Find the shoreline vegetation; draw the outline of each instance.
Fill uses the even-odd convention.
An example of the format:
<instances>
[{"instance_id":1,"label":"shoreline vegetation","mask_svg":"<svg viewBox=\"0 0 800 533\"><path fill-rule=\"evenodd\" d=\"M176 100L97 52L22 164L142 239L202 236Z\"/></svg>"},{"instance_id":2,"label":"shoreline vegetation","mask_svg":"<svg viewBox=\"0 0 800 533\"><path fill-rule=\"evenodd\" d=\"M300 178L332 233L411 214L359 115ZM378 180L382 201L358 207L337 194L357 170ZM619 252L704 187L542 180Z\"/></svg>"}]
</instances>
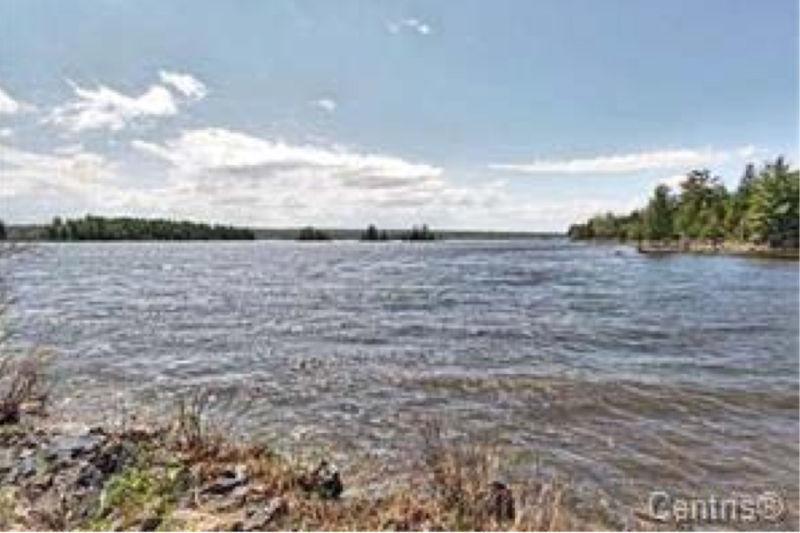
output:
<instances>
[{"instance_id":1,"label":"shoreline vegetation","mask_svg":"<svg viewBox=\"0 0 800 533\"><path fill-rule=\"evenodd\" d=\"M295 530L566 530L622 527L607 509L578 509L575 488L562 478L542 475L525 483L500 482L497 449L487 446L458 444L447 436L441 425L432 421L420 427L421 446L406 479L377 491L348 483L359 475L358 466L343 473L325 458L309 462L277 452L258 442L231 436L226 422L211 414L213 395L203 392L181 397L174 403L171 416L149 421L134 417L101 426L85 427L58 422L47 411L47 367L38 353L20 357L0 356L0 401L7 416L0 423L0 530L228 531Z\"/></svg>"},{"instance_id":2,"label":"shoreline vegetation","mask_svg":"<svg viewBox=\"0 0 800 533\"><path fill-rule=\"evenodd\" d=\"M635 242L640 252L657 254L676 253L725 254L788 258L798 258L798 238L800 234L798 207L800 196L800 173L790 168L781 156L757 169L754 164L747 164L736 191L728 191L719 176L714 176L707 170L694 170L687 174L675 193L666 184L657 186L647 205L626 215L604 214L595 216L586 222L569 226L568 235L573 240L587 240Z\"/></svg>"},{"instance_id":3,"label":"shoreline vegetation","mask_svg":"<svg viewBox=\"0 0 800 533\"><path fill-rule=\"evenodd\" d=\"M431 231L427 225L417 226L413 226L411 230L404 232L380 230L374 225L370 224L365 231L361 233L359 241L374 241L374 242L395 240L408 241L431 241L441 239L435 233ZM328 241L334 239L330 232L310 226L306 226L300 230L296 240L301 241Z\"/></svg>"},{"instance_id":4,"label":"shoreline vegetation","mask_svg":"<svg viewBox=\"0 0 800 533\"><path fill-rule=\"evenodd\" d=\"M410 230L398 229L378 229L373 223L364 230L341 228L319 228L312 226L296 228L252 228L210 224L188 221L126 217L103 217L87 215L78 219L63 219L57 216L50 224L6 225L0 219L0 241L29 242L127 241L190 240L287 240L320 241L335 240L386 241L480 240L496 240L564 237L562 233L546 232L460 230L442 230L432 231L427 225L413 226Z\"/></svg>"},{"instance_id":5,"label":"shoreline vegetation","mask_svg":"<svg viewBox=\"0 0 800 533\"><path fill-rule=\"evenodd\" d=\"M127 217L116 217L112 218L88 215L80 219L69 219L63 220L59 217L55 217L50 225L43 227L41 239L51 241L116 241L125 240L129 241L140 240L252 240L256 237L251 229L230 226L161 219L147 219Z\"/></svg>"}]
</instances>

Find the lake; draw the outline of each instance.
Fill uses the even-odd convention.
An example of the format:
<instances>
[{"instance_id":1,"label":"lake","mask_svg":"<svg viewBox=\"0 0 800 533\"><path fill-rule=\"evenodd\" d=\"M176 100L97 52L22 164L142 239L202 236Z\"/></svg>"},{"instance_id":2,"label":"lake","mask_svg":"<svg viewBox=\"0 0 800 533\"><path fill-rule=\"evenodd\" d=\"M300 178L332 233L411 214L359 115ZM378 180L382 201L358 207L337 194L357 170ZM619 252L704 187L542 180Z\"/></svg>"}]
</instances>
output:
<instances>
[{"instance_id":1,"label":"lake","mask_svg":"<svg viewBox=\"0 0 800 533\"><path fill-rule=\"evenodd\" d=\"M236 429L287 447L326 448L343 463L362 457L397 465L416 449L422 422L439 419L456 437L500 445L510 459L505 475L524 477L542 469L567 475L577 484L613 502L642 503L653 489L688 492L780 491L796 502L798 490L798 267L797 262L689 255L643 256L628 247L571 243L561 238L512 241L450 241L431 243L288 242L122 243L45 244L6 265L16 304L11 320L15 341L55 347L59 407L86 421L116 415L135 405L171 406L171 396L190 390L213 389L219 411L235 412Z\"/></svg>"}]
</instances>

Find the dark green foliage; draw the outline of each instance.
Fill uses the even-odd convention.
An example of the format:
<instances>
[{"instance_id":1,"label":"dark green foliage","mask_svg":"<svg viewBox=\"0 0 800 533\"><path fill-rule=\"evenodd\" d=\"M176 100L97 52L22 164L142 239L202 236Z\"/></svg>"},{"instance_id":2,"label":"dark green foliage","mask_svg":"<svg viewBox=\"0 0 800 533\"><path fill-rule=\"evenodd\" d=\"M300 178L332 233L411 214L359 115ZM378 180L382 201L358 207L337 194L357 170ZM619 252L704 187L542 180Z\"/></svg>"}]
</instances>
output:
<instances>
[{"instance_id":1,"label":"dark green foliage","mask_svg":"<svg viewBox=\"0 0 800 533\"><path fill-rule=\"evenodd\" d=\"M385 241L389 238L386 230L380 231L375 227L377 226L370 224L366 230L362 233L361 238L362 241Z\"/></svg>"},{"instance_id":2,"label":"dark green foliage","mask_svg":"<svg viewBox=\"0 0 800 533\"><path fill-rule=\"evenodd\" d=\"M781 157L773 163L766 165L753 185L744 219L748 234L757 242L766 242L775 247L798 247L798 197L800 193L800 173L796 170L792 172Z\"/></svg>"},{"instance_id":3,"label":"dark green foliage","mask_svg":"<svg viewBox=\"0 0 800 533\"><path fill-rule=\"evenodd\" d=\"M673 194L666 185L658 185L645 209L621 217L611 213L595 216L585 223L572 225L567 234L574 239L644 239L661 241L675 239L731 240L767 244L773 247L797 248L800 232L798 221L798 203L800 195L800 175L797 170L792 171L781 156L773 162L766 163L759 172L754 165L748 163L736 192L729 192L719 178L711 175L708 170L696 170L688 173L677 194Z\"/></svg>"},{"instance_id":4,"label":"dark green foliage","mask_svg":"<svg viewBox=\"0 0 800 533\"><path fill-rule=\"evenodd\" d=\"M7 233L6 228L4 223L1 219L0 222L0 240L5 240L7 237Z\"/></svg>"},{"instance_id":5,"label":"dark green foliage","mask_svg":"<svg viewBox=\"0 0 800 533\"><path fill-rule=\"evenodd\" d=\"M674 215L676 208L676 199L671 195L668 187L664 185L660 185L655 189L653 197L650 200L644 212L641 236L648 239L655 240L671 239L674 234Z\"/></svg>"},{"instance_id":6,"label":"dark green foliage","mask_svg":"<svg viewBox=\"0 0 800 533\"><path fill-rule=\"evenodd\" d=\"M592 217L586 224L574 224L568 229L568 234L571 238L579 240L586 239L608 239L633 240L640 239L642 235L642 216L639 210L631 212L628 216L617 216L610 212L605 214Z\"/></svg>"},{"instance_id":7,"label":"dark green foliage","mask_svg":"<svg viewBox=\"0 0 800 533\"><path fill-rule=\"evenodd\" d=\"M728 205L728 193L718 177L712 177L707 170L695 171L689 173L681 184L681 191L674 218L675 228L678 234L690 239L707 238L720 238L724 235L726 212Z\"/></svg>"},{"instance_id":8,"label":"dark green foliage","mask_svg":"<svg viewBox=\"0 0 800 533\"><path fill-rule=\"evenodd\" d=\"M69 241L83 241L87 240L102 241L127 240L249 240L254 239L254 232L249 229L218 225L161 219L148 219L121 217L108 218L88 215L81 219L69 219L65 221L58 217L54 218L51 224L44 229L48 240Z\"/></svg>"},{"instance_id":9,"label":"dark green foliage","mask_svg":"<svg viewBox=\"0 0 800 533\"><path fill-rule=\"evenodd\" d=\"M323 241L331 239L330 235L324 231L310 226L301 229L298 235L297 239L303 241Z\"/></svg>"},{"instance_id":10,"label":"dark green foliage","mask_svg":"<svg viewBox=\"0 0 800 533\"><path fill-rule=\"evenodd\" d=\"M437 238L435 234L429 229L427 225L423 225L420 227L416 226L412 227L411 231L405 234L403 237L404 240L413 241L431 241Z\"/></svg>"}]
</instances>

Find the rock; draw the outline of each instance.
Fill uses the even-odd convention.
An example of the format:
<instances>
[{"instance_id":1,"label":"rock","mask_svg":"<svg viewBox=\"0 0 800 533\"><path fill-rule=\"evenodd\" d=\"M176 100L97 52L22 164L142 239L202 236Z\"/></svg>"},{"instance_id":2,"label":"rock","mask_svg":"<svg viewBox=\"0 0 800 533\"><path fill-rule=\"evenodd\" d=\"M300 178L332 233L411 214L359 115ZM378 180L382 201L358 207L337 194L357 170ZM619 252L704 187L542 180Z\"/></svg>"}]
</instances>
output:
<instances>
[{"instance_id":1,"label":"rock","mask_svg":"<svg viewBox=\"0 0 800 533\"><path fill-rule=\"evenodd\" d=\"M249 487L246 485L241 485L224 495L215 496L210 504L215 511L222 512L228 511L240 508L245 504L249 491Z\"/></svg>"},{"instance_id":2,"label":"rock","mask_svg":"<svg viewBox=\"0 0 800 533\"><path fill-rule=\"evenodd\" d=\"M36 474L37 470L37 464L36 457L32 455L28 455L23 457L16 465L12 474L13 479L18 480L30 477Z\"/></svg>"},{"instance_id":3,"label":"rock","mask_svg":"<svg viewBox=\"0 0 800 533\"><path fill-rule=\"evenodd\" d=\"M125 466L129 465L133 462L136 453L135 446L130 443L124 442L114 442L104 445L92 459L92 464L101 472L106 475L117 473L123 470Z\"/></svg>"},{"instance_id":4,"label":"rock","mask_svg":"<svg viewBox=\"0 0 800 533\"><path fill-rule=\"evenodd\" d=\"M137 525L137 531L154 531L160 526L162 522L162 518L157 515L150 515L143 518Z\"/></svg>"},{"instance_id":5,"label":"rock","mask_svg":"<svg viewBox=\"0 0 800 533\"><path fill-rule=\"evenodd\" d=\"M16 461L17 457L16 449L8 448L0 448L0 475L6 474L12 470Z\"/></svg>"},{"instance_id":6,"label":"rock","mask_svg":"<svg viewBox=\"0 0 800 533\"><path fill-rule=\"evenodd\" d=\"M52 455L61 458L73 459L91 452L97 449L102 443L104 439L102 435L96 433L88 432L77 436L67 435L54 436L46 450Z\"/></svg>"},{"instance_id":7,"label":"rock","mask_svg":"<svg viewBox=\"0 0 800 533\"><path fill-rule=\"evenodd\" d=\"M234 471L226 470L214 480L206 485L202 490L202 493L219 495L228 493L237 487L246 483L248 479L244 465L237 465Z\"/></svg>"},{"instance_id":8,"label":"rock","mask_svg":"<svg viewBox=\"0 0 800 533\"><path fill-rule=\"evenodd\" d=\"M285 500L279 497L275 497L270 500L264 508L258 509L248 509L247 517L243 524L244 531L265 530L268 524L287 511L287 506Z\"/></svg>"},{"instance_id":9,"label":"rock","mask_svg":"<svg viewBox=\"0 0 800 533\"><path fill-rule=\"evenodd\" d=\"M235 505L240 506L244 504L246 500L249 493L249 489L248 485L244 484L237 487L231 491L228 495L228 499L235 503Z\"/></svg>"},{"instance_id":10,"label":"rock","mask_svg":"<svg viewBox=\"0 0 800 533\"><path fill-rule=\"evenodd\" d=\"M113 531L121 531L125 529L125 520L121 517L116 517L113 521L112 519L110 530Z\"/></svg>"},{"instance_id":11,"label":"rock","mask_svg":"<svg viewBox=\"0 0 800 533\"><path fill-rule=\"evenodd\" d=\"M217 531L243 531L243 522L241 518L233 516L235 517L223 517L219 518L217 522L213 526L210 530Z\"/></svg>"},{"instance_id":12,"label":"rock","mask_svg":"<svg viewBox=\"0 0 800 533\"><path fill-rule=\"evenodd\" d=\"M30 485L37 490L41 491L49 489L52 485L54 477L52 473L44 472L38 472L30 481Z\"/></svg>"},{"instance_id":13,"label":"rock","mask_svg":"<svg viewBox=\"0 0 800 533\"><path fill-rule=\"evenodd\" d=\"M515 503L512 491L503 483L495 481L490 484L488 493L485 500L485 512L495 520L499 522L515 519Z\"/></svg>"},{"instance_id":14,"label":"rock","mask_svg":"<svg viewBox=\"0 0 800 533\"><path fill-rule=\"evenodd\" d=\"M338 499L343 491L343 485L337 468L333 465L323 460L312 473L301 478L300 485L307 491L316 493L324 499Z\"/></svg>"},{"instance_id":15,"label":"rock","mask_svg":"<svg viewBox=\"0 0 800 533\"><path fill-rule=\"evenodd\" d=\"M242 518L239 514L229 515L223 515L206 511L183 509L178 509L170 515L170 522L181 525L179 530L188 531L238 531L242 530L243 522Z\"/></svg>"},{"instance_id":16,"label":"rock","mask_svg":"<svg viewBox=\"0 0 800 533\"><path fill-rule=\"evenodd\" d=\"M84 462L79 466L77 475L74 481L76 487L84 489L101 489L105 481L105 477L101 471L96 468L92 463Z\"/></svg>"},{"instance_id":17,"label":"rock","mask_svg":"<svg viewBox=\"0 0 800 533\"><path fill-rule=\"evenodd\" d=\"M19 423L20 417L20 412L19 407L10 402L6 403L0 404L0 425L10 425Z\"/></svg>"}]
</instances>

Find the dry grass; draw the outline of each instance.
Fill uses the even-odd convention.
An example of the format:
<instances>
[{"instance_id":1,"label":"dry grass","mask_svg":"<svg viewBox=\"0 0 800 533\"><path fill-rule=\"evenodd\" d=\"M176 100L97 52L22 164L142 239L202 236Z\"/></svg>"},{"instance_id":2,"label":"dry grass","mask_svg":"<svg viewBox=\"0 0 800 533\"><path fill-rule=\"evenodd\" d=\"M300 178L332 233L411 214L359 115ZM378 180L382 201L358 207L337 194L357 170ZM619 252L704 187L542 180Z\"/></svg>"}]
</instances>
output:
<instances>
[{"instance_id":1,"label":"dry grass","mask_svg":"<svg viewBox=\"0 0 800 533\"><path fill-rule=\"evenodd\" d=\"M177 418L171 425L171 442L192 474L194 487L199 487L213 480L223 472L244 467L249 477L248 502L264 505L279 498L282 510L267 525L271 529L313 530L565 530L603 526L596 523L588 525L576 517L571 506L569 484L555 479L538 479L526 484L503 484L497 478L501 456L500 451L490 446L458 445L447 439L440 424L427 423L422 431L420 459L406 481L381 496L364 495L327 498L309 489L308 481L313 465L300 465L261 446L232 442L211 429L207 419L207 400L193 399L180 403L176 410ZM218 521L225 515L197 498L192 509L182 509L164 521L164 527L179 529L211 529L225 526Z\"/></svg>"},{"instance_id":2,"label":"dry grass","mask_svg":"<svg viewBox=\"0 0 800 533\"><path fill-rule=\"evenodd\" d=\"M46 377L46 369L51 359L50 355L45 350L35 350L29 353L18 355L6 355L0 358L0 425L18 423L23 412L39 413L43 412L49 393Z\"/></svg>"},{"instance_id":3,"label":"dry grass","mask_svg":"<svg viewBox=\"0 0 800 533\"><path fill-rule=\"evenodd\" d=\"M135 461L103 481L97 506L82 520L77 519L72 509L51 509L53 517L33 517L36 521L18 527L47 527L57 529L99 529L228 530L249 527L274 530L455 530L467 531L506 530L565 530L605 528L603 522L593 522L577 517L570 484L551 478L535 479L528 483L500 483L498 476L502 451L493 447L459 444L448 438L440 424L428 423L422 431L419 457L403 480L380 494L359 490L348 492L348 479L359 478L358 465L343 473L344 493L333 495L314 487L318 465L299 463L268 448L222 435L209 415L209 399L190 397L178 401L172 421L160 427L128 428L112 435L114 442L135 444ZM213 492L207 489L233 472L243 472L246 480L234 491ZM263 513L269 508L268 517L255 526L247 523L254 511ZM0 499L0 519L6 513L9 503Z\"/></svg>"}]
</instances>

